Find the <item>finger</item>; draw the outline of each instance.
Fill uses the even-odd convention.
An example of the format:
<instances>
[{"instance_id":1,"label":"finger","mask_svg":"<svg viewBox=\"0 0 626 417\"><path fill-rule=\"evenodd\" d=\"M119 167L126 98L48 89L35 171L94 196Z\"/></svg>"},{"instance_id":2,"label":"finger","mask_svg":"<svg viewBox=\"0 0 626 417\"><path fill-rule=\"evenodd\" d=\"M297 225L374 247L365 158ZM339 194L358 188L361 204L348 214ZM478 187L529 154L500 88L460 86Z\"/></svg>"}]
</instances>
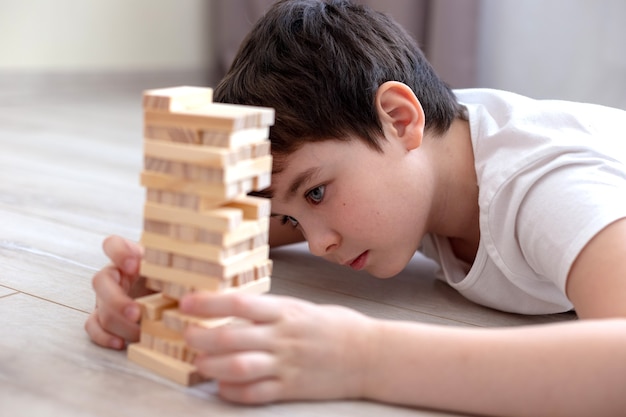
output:
<instances>
[{"instance_id":1,"label":"finger","mask_svg":"<svg viewBox=\"0 0 626 417\"><path fill-rule=\"evenodd\" d=\"M233 316L253 321L259 323L268 323L277 321L281 316L281 310L288 301L279 297L266 295L230 294L219 294L208 292L196 292L188 295L182 298L180 304L180 308L183 313L203 317L222 317Z\"/></svg>"},{"instance_id":2,"label":"finger","mask_svg":"<svg viewBox=\"0 0 626 417\"><path fill-rule=\"evenodd\" d=\"M109 265L95 274L92 280L92 285L96 294L97 304L108 309L115 311L123 312L130 321L137 321L140 315L140 311L139 307L126 292L124 288L120 285L121 279L120 273L115 266Z\"/></svg>"},{"instance_id":3,"label":"finger","mask_svg":"<svg viewBox=\"0 0 626 417\"><path fill-rule=\"evenodd\" d=\"M139 274L139 268L141 259L143 255L143 248L138 244L130 241L119 236L114 235L106 238L103 242L103 250L106 255L113 263L115 265L126 274L130 276L134 276Z\"/></svg>"},{"instance_id":4,"label":"finger","mask_svg":"<svg viewBox=\"0 0 626 417\"><path fill-rule=\"evenodd\" d=\"M194 363L200 373L204 376L218 380L222 382L239 383L254 381L274 376L276 372L276 360L274 356L265 352L245 352L230 355L210 356L202 355L197 358Z\"/></svg>"},{"instance_id":5,"label":"finger","mask_svg":"<svg viewBox=\"0 0 626 417\"><path fill-rule=\"evenodd\" d=\"M275 340L269 327L258 325L236 327L224 326L211 329L207 329L196 326L190 326L185 332L185 340L189 346L208 355L219 355L227 353L253 350L258 351L272 351L273 345Z\"/></svg>"},{"instance_id":6,"label":"finger","mask_svg":"<svg viewBox=\"0 0 626 417\"><path fill-rule=\"evenodd\" d=\"M119 272L115 267L111 266L105 268L96 274L93 279L93 285L96 295L96 309L94 312L97 318L99 326L105 331L129 341L134 341L138 339L139 333L139 327L138 322L141 315L140 306L125 293L118 283L119 279Z\"/></svg>"},{"instance_id":7,"label":"finger","mask_svg":"<svg viewBox=\"0 0 626 417\"><path fill-rule=\"evenodd\" d=\"M230 401L249 405L258 404L264 404L282 400L283 385L277 378L269 378L249 383L239 383L219 382L218 387L218 394L224 399Z\"/></svg>"},{"instance_id":8,"label":"finger","mask_svg":"<svg viewBox=\"0 0 626 417\"><path fill-rule=\"evenodd\" d=\"M102 307L97 307L94 313L97 317L98 325L106 332L114 336L119 337L126 341L133 342L139 340L140 328L139 324L135 321L130 320L124 316L124 315L109 309Z\"/></svg>"},{"instance_id":9,"label":"finger","mask_svg":"<svg viewBox=\"0 0 626 417\"><path fill-rule=\"evenodd\" d=\"M105 331L100 325L98 321L97 315L94 311L89 317L85 323L85 329L91 340L99 346L120 350L125 347L125 341L121 338Z\"/></svg>"}]
</instances>

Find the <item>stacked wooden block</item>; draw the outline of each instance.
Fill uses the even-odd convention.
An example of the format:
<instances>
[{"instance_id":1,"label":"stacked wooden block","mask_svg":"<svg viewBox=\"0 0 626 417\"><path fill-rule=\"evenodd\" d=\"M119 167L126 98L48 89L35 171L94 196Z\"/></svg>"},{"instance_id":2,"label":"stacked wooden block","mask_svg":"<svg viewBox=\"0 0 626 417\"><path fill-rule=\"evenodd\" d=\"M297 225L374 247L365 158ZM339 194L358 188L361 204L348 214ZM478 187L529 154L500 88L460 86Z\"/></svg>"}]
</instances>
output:
<instances>
[{"instance_id":1,"label":"stacked wooden block","mask_svg":"<svg viewBox=\"0 0 626 417\"><path fill-rule=\"evenodd\" d=\"M212 103L212 89L197 87L174 87L145 91L144 96L144 170L140 179L147 191L144 215L144 229L141 240L146 252L141 265L141 275L146 277L146 285L157 293L137 300L142 307L141 339L127 348L129 359L165 377L185 385L201 382L201 378L192 364L196 353L186 345L182 335L186 326L192 324L208 327L228 325L230 318L204 319L181 314L177 307L179 299L188 292L200 290L227 292L233 291L263 293L270 289L271 264L268 242L270 200L246 195L251 191L263 189L270 185L272 161L268 137L270 125L274 123L274 110L267 108Z\"/></svg>"}]
</instances>

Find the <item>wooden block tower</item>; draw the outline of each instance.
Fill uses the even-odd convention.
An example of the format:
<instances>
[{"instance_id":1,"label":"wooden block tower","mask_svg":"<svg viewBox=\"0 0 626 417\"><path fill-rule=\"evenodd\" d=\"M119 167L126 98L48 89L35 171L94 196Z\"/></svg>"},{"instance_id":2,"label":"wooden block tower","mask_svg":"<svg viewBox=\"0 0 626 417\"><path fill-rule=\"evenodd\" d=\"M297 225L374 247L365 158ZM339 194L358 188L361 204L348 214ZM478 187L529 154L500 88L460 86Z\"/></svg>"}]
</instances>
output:
<instances>
[{"instance_id":1,"label":"wooden block tower","mask_svg":"<svg viewBox=\"0 0 626 417\"><path fill-rule=\"evenodd\" d=\"M137 300L142 307L141 340L128 347L129 359L165 377L184 385L199 383L201 378L192 363L196 353L184 344L183 330L189 323L209 327L227 325L230 318L202 319L181 314L177 307L179 299L188 292L198 290L263 293L270 289L271 264L268 242L270 203L268 199L246 196L250 191L263 189L270 185L272 162L269 140L269 128L274 122L274 110L268 108L212 103L212 89L197 87L175 87L145 91L143 99L144 115L144 168L140 181L147 191L144 213L144 229L141 239L145 252L140 271L150 289L157 293Z\"/></svg>"}]
</instances>

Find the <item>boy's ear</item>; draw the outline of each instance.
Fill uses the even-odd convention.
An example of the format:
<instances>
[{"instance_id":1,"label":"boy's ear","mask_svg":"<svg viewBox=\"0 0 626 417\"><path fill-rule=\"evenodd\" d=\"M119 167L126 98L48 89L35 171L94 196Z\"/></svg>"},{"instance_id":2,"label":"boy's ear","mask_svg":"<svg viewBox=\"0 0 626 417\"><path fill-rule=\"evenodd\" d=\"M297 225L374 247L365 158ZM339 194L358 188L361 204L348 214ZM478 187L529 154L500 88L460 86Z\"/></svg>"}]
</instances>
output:
<instances>
[{"instance_id":1,"label":"boy's ear","mask_svg":"<svg viewBox=\"0 0 626 417\"><path fill-rule=\"evenodd\" d=\"M378 88L375 99L376 109L383 128L383 132L388 139L395 137L402 141L407 150L415 149L420 146L423 138L425 122L424 112L421 104L411 89L406 85L402 83L394 81L389 81L384 83Z\"/></svg>"}]
</instances>

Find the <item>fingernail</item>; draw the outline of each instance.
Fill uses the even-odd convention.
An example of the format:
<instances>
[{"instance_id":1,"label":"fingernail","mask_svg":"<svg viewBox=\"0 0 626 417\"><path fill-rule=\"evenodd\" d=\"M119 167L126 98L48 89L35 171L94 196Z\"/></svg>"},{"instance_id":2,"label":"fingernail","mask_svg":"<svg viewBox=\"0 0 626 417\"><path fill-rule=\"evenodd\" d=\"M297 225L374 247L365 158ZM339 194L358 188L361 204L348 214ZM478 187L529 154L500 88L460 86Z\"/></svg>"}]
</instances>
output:
<instances>
[{"instance_id":1,"label":"fingernail","mask_svg":"<svg viewBox=\"0 0 626 417\"><path fill-rule=\"evenodd\" d=\"M139 308L135 305L128 305L124 310L124 316L128 319L134 322L138 321L141 313Z\"/></svg>"},{"instance_id":2,"label":"fingernail","mask_svg":"<svg viewBox=\"0 0 626 417\"><path fill-rule=\"evenodd\" d=\"M180 310L185 311L190 311L192 308L193 302L190 296L185 296L180 300L179 305Z\"/></svg>"},{"instance_id":3,"label":"fingernail","mask_svg":"<svg viewBox=\"0 0 626 417\"><path fill-rule=\"evenodd\" d=\"M137 268L137 264L136 260L131 258L132 259L127 259L124 263L123 268L124 266L124 271L129 274L133 274L136 272Z\"/></svg>"},{"instance_id":4,"label":"fingernail","mask_svg":"<svg viewBox=\"0 0 626 417\"><path fill-rule=\"evenodd\" d=\"M116 338L114 338L109 342L109 346L113 349L117 349L118 350L123 348L124 346L124 341L120 339Z\"/></svg>"}]
</instances>

